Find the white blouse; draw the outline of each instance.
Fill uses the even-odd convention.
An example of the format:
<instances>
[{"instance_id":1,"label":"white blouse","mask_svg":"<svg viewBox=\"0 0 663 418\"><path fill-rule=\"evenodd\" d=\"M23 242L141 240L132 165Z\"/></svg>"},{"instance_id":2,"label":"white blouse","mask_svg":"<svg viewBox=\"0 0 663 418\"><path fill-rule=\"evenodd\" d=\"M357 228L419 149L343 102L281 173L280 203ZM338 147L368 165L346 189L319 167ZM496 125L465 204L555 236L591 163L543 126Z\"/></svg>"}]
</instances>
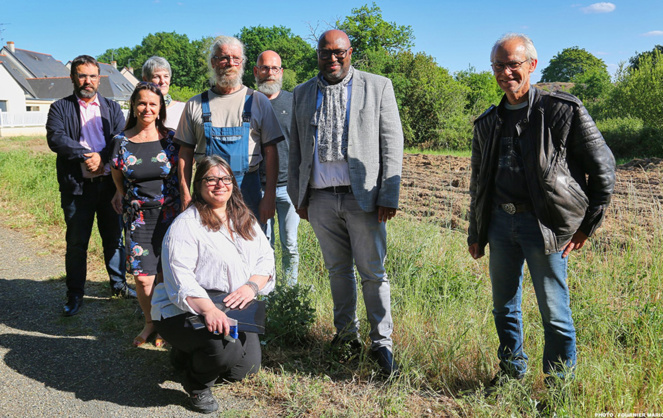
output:
<instances>
[{"instance_id":1,"label":"white blouse","mask_svg":"<svg viewBox=\"0 0 663 418\"><path fill-rule=\"evenodd\" d=\"M233 292L243 285L254 275L269 276L269 280L258 294L266 295L274 288L275 266L273 249L256 221L253 226L256 235L252 241L245 240L238 233L233 234L234 241L224 226L217 232L210 231L201 224L199 213L195 207L190 207L176 218L169 228L164 238L162 248L162 263L164 282L157 285L153 292L151 314L153 319L167 318L187 312L196 313L186 301L187 297L208 298L205 289L227 292Z\"/></svg>"}]
</instances>

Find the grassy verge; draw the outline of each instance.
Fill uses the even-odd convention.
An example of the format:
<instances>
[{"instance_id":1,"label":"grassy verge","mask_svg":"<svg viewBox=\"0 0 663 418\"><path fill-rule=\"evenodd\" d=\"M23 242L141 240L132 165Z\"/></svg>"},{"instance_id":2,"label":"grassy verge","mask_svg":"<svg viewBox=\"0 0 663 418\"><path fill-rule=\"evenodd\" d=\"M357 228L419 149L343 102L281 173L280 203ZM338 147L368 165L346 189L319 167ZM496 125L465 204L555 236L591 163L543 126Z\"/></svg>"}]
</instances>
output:
<instances>
[{"instance_id":1,"label":"grassy verge","mask_svg":"<svg viewBox=\"0 0 663 418\"><path fill-rule=\"evenodd\" d=\"M663 240L663 213L652 198L653 215L645 219L635 210L614 210L610 215L629 230L600 231L585 249L572 255L569 268L572 307L578 334L578 366L575 381L563 383L551 391L545 388L541 371L543 332L532 287L526 275L523 298L526 348L531 368L524 381L510 383L488 398L482 388L495 372L497 341L491 313L491 294L486 257L475 262L467 254L464 234L424 222L415 222L402 216L389 223L389 249L387 266L391 281L395 352L404 374L389 385L374 375L375 366L365 354L352 358L338 358L327 346L333 332L331 297L320 250L310 225L302 221L299 233L301 261L299 282L313 289L309 296L316 311L313 328L301 342L269 343L264 348L264 369L256 376L234 386L232 390L261 404L275 406L285 415L336 416L592 416L603 413L663 413L660 400L663 389L663 284L663 260L658 256ZM55 160L53 153L32 152L21 147L0 147L0 197L8 224L37 235L56 248L64 242L54 166ZM359 309L363 335L368 335L364 307L360 296Z\"/></svg>"}]
</instances>

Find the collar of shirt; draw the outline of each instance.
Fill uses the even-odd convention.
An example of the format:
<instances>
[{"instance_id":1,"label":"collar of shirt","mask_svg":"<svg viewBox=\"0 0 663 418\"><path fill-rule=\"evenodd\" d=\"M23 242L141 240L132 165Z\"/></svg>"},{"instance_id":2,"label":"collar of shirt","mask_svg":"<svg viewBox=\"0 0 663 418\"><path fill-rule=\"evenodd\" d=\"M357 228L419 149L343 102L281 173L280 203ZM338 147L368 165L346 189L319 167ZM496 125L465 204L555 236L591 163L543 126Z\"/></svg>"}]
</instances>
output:
<instances>
[{"instance_id":1,"label":"collar of shirt","mask_svg":"<svg viewBox=\"0 0 663 418\"><path fill-rule=\"evenodd\" d=\"M86 102L80 98L78 97L77 96L77 100L80 106L84 107L82 108L87 108L88 106L93 105L100 106L100 105L98 97L98 93L97 95L96 93L94 99L88 102Z\"/></svg>"}]
</instances>

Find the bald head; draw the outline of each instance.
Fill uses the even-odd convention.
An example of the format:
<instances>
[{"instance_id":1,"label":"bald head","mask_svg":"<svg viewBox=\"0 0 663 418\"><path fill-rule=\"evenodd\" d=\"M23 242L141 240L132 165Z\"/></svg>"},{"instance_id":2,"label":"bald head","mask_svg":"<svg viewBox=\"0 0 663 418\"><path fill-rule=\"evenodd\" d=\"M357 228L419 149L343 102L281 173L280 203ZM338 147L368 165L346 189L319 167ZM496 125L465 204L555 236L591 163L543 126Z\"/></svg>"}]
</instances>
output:
<instances>
[{"instance_id":1,"label":"bald head","mask_svg":"<svg viewBox=\"0 0 663 418\"><path fill-rule=\"evenodd\" d=\"M258 66L265 65L270 65L270 66L274 65L280 67L281 65L281 57L275 51L267 50L259 54L256 65ZM265 64L265 62L269 62L269 64ZM276 65L272 63L277 63Z\"/></svg>"},{"instance_id":2,"label":"bald head","mask_svg":"<svg viewBox=\"0 0 663 418\"><path fill-rule=\"evenodd\" d=\"M349 71L351 63L352 48L347 34L340 30L333 29L325 32L320 36L318 43L318 66L321 73L326 80L331 84L337 84L345 78Z\"/></svg>"},{"instance_id":3,"label":"bald head","mask_svg":"<svg viewBox=\"0 0 663 418\"><path fill-rule=\"evenodd\" d=\"M257 90L268 96L268 98L273 99L277 97L282 87L282 80L283 74L281 66L281 58L275 51L268 50L259 54L256 64L253 70Z\"/></svg>"}]
</instances>

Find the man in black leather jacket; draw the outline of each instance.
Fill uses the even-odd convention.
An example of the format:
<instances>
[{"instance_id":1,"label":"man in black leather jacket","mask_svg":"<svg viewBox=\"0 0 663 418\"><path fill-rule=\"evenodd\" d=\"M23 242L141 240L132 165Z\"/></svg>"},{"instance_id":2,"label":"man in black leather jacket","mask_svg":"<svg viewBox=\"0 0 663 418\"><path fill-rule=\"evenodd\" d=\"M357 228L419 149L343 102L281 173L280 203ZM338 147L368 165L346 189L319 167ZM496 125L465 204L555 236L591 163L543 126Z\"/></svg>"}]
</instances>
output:
<instances>
[{"instance_id":1,"label":"man in black leather jacket","mask_svg":"<svg viewBox=\"0 0 663 418\"><path fill-rule=\"evenodd\" d=\"M570 308L569 291L566 281L568 256L571 251L580 249L601 223L613 192L615 179L615 163L613 155L580 100L569 94L559 92L549 93L530 86L530 76L538 63L535 47L526 35L508 34L496 42L491 53L491 62L497 82L505 94L499 106L493 106L476 120L472 147L470 197L469 253L476 259L483 256L486 243L490 246L491 254L489 264L493 295L493 312L500 344L498 351L501 371L491 383L497 383L504 377L521 379L526 372L528 356L524 353L521 305L523 268L527 260L543 322L545 334L543 369L546 374L562 377L576 365L576 336Z\"/></svg>"}]
</instances>

